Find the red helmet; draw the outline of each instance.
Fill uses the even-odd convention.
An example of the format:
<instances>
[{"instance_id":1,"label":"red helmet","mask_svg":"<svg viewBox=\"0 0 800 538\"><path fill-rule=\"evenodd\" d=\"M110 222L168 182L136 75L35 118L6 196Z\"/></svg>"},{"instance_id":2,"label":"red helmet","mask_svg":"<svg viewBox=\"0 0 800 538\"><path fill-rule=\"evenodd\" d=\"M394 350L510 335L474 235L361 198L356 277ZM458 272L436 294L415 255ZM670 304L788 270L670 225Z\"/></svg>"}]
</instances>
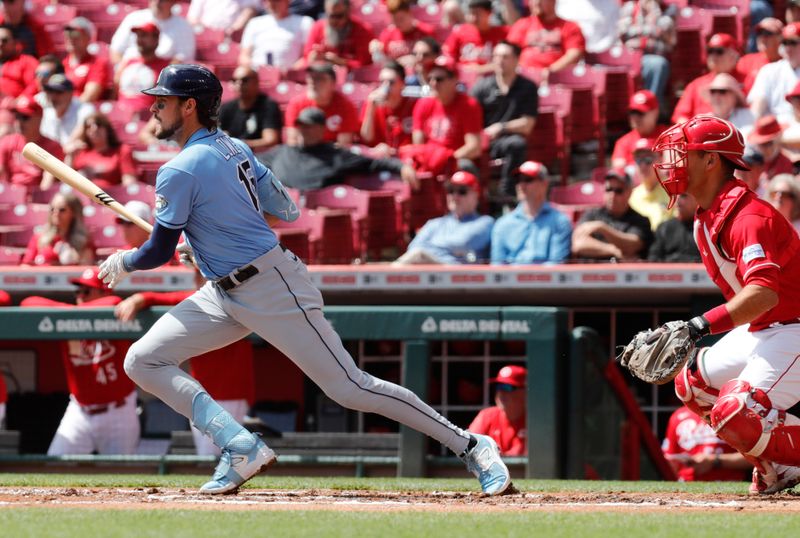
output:
<instances>
[{"instance_id":1,"label":"red helmet","mask_svg":"<svg viewBox=\"0 0 800 538\"><path fill-rule=\"evenodd\" d=\"M678 196L686 191L688 184L687 155L688 151L695 150L719 153L738 169L749 170L748 165L741 159L744 152L744 140L740 132L730 122L711 115L698 115L687 121L673 126L660 135L652 150L662 155L662 162L654 164L659 181L670 197L669 209L673 206Z\"/></svg>"}]
</instances>

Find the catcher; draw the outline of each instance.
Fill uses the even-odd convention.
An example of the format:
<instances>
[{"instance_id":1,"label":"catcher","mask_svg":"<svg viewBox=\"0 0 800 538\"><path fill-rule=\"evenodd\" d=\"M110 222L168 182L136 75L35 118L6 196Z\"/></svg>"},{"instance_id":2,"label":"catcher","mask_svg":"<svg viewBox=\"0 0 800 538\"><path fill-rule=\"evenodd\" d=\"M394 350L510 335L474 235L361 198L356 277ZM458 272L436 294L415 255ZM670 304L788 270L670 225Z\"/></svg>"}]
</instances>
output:
<instances>
[{"instance_id":1,"label":"catcher","mask_svg":"<svg viewBox=\"0 0 800 538\"><path fill-rule=\"evenodd\" d=\"M748 170L742 158L744 147L742 135L731 123L709 115L699 115L664 132L657 140L654 149L665 157L656 167L661 184L673 201L684 191L694 196L699 205L695 218L694 235L706 269L728 301L687 322L671 322L660 328L637 335L619 358L637 377L656 384L675 379L676 394L686 405L710 423L717 435L746 457L754 466L750 494L771 494L794 487L800 479L800 420L785 411L800 401L800 240L789 222L733 175L735 169ZM714 346L695 350L695 343L704 335L726 333Z\"/></svg>"}]
</instances>

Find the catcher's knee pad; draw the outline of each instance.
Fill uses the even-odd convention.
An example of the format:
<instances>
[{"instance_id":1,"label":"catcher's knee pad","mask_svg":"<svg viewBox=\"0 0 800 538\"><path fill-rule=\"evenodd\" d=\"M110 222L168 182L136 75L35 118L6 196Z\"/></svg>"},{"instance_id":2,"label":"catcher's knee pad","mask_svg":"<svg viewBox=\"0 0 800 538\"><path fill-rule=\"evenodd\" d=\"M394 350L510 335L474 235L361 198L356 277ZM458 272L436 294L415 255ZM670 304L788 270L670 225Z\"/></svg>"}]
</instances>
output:
<instances>
[{"instance_id":1,"label":"catcher's knee pad","mask_svg":"<svg viewBox=\"0 0 800 538\"><path fill-rule=\"evenodd\" d=\"M696 352L696 356L684 366L674 381L676 394L681 401L691 410L703 418L707 420L709 414L719 395L719 391L709 386L701 374L699 364L708 348L702 348Z\"/></svg>"},{"instance_id":2,"label":"catcher's knee pad","mask_svg":"<svg viewBox=\"0 0 800 538\"><path fill-rule=\"evenodd\" d=\"M748 382L741 380L731 380L720 389L720 395L710 414L712 426L719 437L745 455L783 464L797 466L800 462L800 421L795 417L773 407L769 397L764 390L751 387Z\"/></svg>"}]
</instances>

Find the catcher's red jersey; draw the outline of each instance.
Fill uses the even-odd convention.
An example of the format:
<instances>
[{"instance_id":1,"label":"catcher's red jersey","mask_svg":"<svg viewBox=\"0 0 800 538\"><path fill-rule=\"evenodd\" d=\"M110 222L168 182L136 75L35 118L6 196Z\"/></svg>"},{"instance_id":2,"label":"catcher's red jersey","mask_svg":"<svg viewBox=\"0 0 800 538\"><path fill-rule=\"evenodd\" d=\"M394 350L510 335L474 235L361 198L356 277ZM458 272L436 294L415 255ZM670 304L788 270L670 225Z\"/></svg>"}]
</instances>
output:
<instances>
[{"instance_id":1,"label":"catcher's red jersey","mask_svg":"<svg viewBox=\"0 0 800 538\"><path fill-rule=\"evenodd\" d=\"M797 320L800 316L800 240L791 223L766 202L760 199L739 180L728 182L708 209L697 208L694 235L704 264L710 276L728 301L747 284L760 285L774 290L779 296L779 304L749 324L749 331L758 331L776 323L783 323Z\"/></svg>"}]
</instances>

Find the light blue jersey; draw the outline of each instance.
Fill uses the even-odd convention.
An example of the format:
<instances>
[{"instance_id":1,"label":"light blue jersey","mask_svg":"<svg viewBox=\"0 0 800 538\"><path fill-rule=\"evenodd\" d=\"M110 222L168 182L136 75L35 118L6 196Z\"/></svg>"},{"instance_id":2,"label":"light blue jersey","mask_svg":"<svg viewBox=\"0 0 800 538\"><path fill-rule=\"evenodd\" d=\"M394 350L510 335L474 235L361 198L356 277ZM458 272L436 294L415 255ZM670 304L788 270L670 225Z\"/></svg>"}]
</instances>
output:
<instances>
[{"instance_id":1,"label":"light blue jersey","mask_svg":"<svg viewBox=\"0 0 800 538\"><path fill-rule=\"evenodd\" d=\"M279 243L276 236L264 219L259 195L267 191L262 185L272 184L274 177L271 171L255 159L249 147L239 140L231 138L220 131L211 132L203 127L191 136L180 153L159 169L156 182L156 220L162 226L173 229L182 228L193 250L200 271L207 279L218 279L241 267L274 248Z\"/></svg>"}]
</instances>

